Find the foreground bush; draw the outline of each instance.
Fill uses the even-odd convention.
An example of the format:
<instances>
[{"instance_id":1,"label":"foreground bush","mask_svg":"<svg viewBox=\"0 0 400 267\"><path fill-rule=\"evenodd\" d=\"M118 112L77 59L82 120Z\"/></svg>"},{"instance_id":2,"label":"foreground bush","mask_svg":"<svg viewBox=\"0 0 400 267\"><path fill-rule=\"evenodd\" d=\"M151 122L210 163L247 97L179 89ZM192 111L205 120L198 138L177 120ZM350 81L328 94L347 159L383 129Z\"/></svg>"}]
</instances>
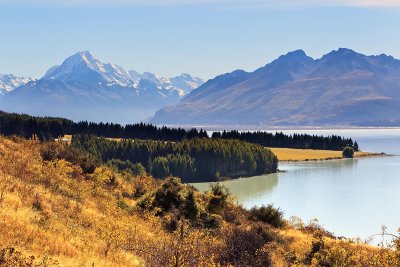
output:
<instances>
[{"instance_id":1,"label":"foreground bush","mask_svg":"<svg viewBox=\"0 0 400 267\"><path fill-rule=\"evenodd\" d=\"M261 225L252 225L248 227L236 226L229 230L225 234L225 239L226 247L219 261L227 265L229 264L235 266L252 266L256 267L271 266L272 262L270 252L268 245L277 240L276 234L272 231Z\"/></svg>"},{"instance_id":2,"label":"foreground bush","mask_svg":"<svg viewBox=\"0 0 400 267\"><path fill-rule=\"evenodd\" d=\"M269 224L272 226L279 228L285 225L285 222L283 218L283 214L281 210L274 208L271 204L267 206L255 207L253 207L249 212L249 219L254 221L258 221Z\"/></svg>"},{"instance_id":3,"label":"foreground bush","mask_svg":"<svg viewBox=\"0 0 400 267\"><path fill-rule=\"evenodd\" d=\"M99 160L92 155L76 149L65 144L54 142L47 142L41 146L40 153L43 159L47 161L58 160L63 159L77 165L79 165L86 174L92 174L96 167L100 166Z\"/></svg>"}]
</instances>

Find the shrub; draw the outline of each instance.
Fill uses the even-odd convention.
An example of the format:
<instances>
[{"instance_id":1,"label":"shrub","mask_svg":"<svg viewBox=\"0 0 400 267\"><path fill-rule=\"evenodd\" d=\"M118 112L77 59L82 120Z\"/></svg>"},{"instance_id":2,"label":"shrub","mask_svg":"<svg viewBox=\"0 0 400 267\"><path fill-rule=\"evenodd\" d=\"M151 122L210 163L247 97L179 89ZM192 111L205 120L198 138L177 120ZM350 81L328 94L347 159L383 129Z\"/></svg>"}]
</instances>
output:
<instances>
[{"instance_id":1,"label":"shrub","mask_svg":"<svg viewBox=\"0 0 400 267\"><path fill-rule=\"evenodd\" d=\"M258 207L253 207L249 212L249 219L254 221L258 221L269 224L272 226L279 228L285 225L285 222L283 218L283 212L278 209L274 208L271 204L270 205Z\"/></svg>"},{"instance_id":2,"label":"shrub","mask_svg":"<svg viewBox=\"0 0 400 267\"><path fill-rule=\"evenodd\" d=\"M227 233L225 238L226 248L222 255L220 261L223 265L244 266L271 266L272 262L271 261L270 256L266 250L263 250L264 245L275 240L275 234L271 232L261 225L253 225L250 227L245 227L237 226Z\"/></svg>"},{"instance_id":3,"label":"shrub","mask_svg":"<svg viewBox=\"0 0 400 267\"><path fill-rule=\"evenodd\" d=\"M211 189L209 193L209 200L207 206L207 210L211 213L218 214L226 207L228 198L230 194L227 188L223 186L222 186L218 183L211 185Z\"/></svg>"},{"instance_id":4,"label":"shrub","mask_svg":"<svg viewBox=\"0 0 400 267\"><path fill-rule=\"evenodd\" d=\"M187 196L186 197L184 207L184 211L185 217L193 221L197 219L199 215L199 209L198 205L194 196L194 192L193 191L189 191Z\"/></svg>"},{"instance_id":5,"label":"shrub","mask_svg":"<svg viewBox=\"0 0 400 267\"><path fill-rule=\"evenodd\" d=\"M59 154L62 149L62 147L59 143L53 142L45 142L40 148L40 153L43 160L47 161L51 161L57 159Z\"/></svg>"},{"instance_id":6,"label":"shrub","mask_svg":"<svg viewBox=\"0 0 400 267\"><path fill-rule=\"evenodd\" d=\"M137 184L139 185L136 185L134 189L133 198L138 198L144 195L147 191L146 186L142 184Z\"/></svg>"},{"instance_id":7,"label":"shrub","mask_svg":"<svg viewBox=\"0 0 400 267\"><path fill-rule=\"evenodd\" d=\"M200 214L200 219L202 223L205 228L210 228L215 229L220 227L221 221L221 216L213 214L207 213L208 212L204 212Z\"/></svg>"},{"instance_id":8,"label":"shrub","mask_svg":"<svg viewBox=\"0 0 400 267\"><path fill-rule=\"evenodd\" d=\"M133 164L131 169L133 174L137 176L142 176L146 174L146 170L142 164L140 163L135 163Z\"/></svg>"},{"instance_id":9,"label":"shrub","mask_svg":"<svg viewBox=\"0 0 400 267\"><path fill-rule=\"evenodd\" d=\"M164 216L164 223L165 227L168 231L173 232L177 230L179 226L180 216L179 211L175 210L174 209L171 213Z\"/></svg>"},{"instance_id":10,"label":"shrub","mask_svg":"<svg viewBox=\"0 0 400 267\"><path fill-rule=\"evenodd\" d=\"M354 149L352 147L348 146L346 146L343 150L342 154L344 158L353 158L354 154Z\"/></svg>"},{"instance_id":11,"label":"shrub","mask_svg":"<svg viewBox=\"0 0 400 267\"><path fill-rule=\"evenodd\" d=\"M42 159L46 161L50 161L58 159L59 160L63 159L71 163L78 165L82 168L83 172L87 174L91 174L94 173L95 169L100 166L99 160L89 153L85 153L74 148L70 146L63 145L55 142L47 142L41 146L40 151Z\"/></svg>"},{"instance_id":12,"label":"shrub","mask_svg":"<svg viewBox=\"0 0 400 267\"><path fill-rule=\"evenodd\" d=\"M178 178L168 177L164 182L154 193L154 197L151 204L152 208L158 208L165 212L169 211L174 208L180 208L184 200L182 194L182 190L185 188Z\"/></svg>"},{"instance_id":13,"label":"shrub","mask_svg":"<svg viewBox=\"0 0 400 267\"><path fill-rule=\"evenodd\" d=\"M79 164L82 169L83 173L90 174L94 173L95 169L100 166L100 164L98 160L92 156L90 155L83 155L83 154L78 157L78 160L80 160L80 163L75 162L75 164ZM72 163L74 163L73 161Z\"/></svg>"}]
</instances>

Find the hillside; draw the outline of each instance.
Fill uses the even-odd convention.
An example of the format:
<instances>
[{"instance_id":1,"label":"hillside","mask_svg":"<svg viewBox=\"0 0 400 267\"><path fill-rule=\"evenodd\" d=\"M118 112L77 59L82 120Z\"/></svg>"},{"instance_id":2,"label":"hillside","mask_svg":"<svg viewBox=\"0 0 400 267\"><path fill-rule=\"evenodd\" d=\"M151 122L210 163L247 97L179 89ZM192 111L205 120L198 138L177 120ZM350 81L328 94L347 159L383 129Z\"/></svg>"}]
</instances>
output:
<instances>
[{"instance_id":1,"label":"hillside","mask_svg":"<svg viewBox=\"0 0 400 267\"><path fill-rule=\"evenodd\" d=\"M0 136L0 232L0 266L7 266L293 266L395 266L400 263L399 242L395 240L393 249L379 249L357 242L337 239L315 223L305 224L295 219L284 221L281 212L269 206L248 211L237 205L223 187L215 186L206 194L195 191L191 186L183 185L176 179L156 180L144 174L120 173L104 166L82 169L83 161L67 153L62 158L52 159L53 148L64 145L55 143L41 144L35 141Z\"/></svg>"},{"instance_id":2,"label":"hillside","mask_svg":"<svg viewBox=\"0 0 400 267\"><path fill-rule=\"evenodd\" d=\"M189 94L176 105L166 107L158 111L151 120L151 123L175 125L237 125L278 126L317 126L336 125L369 126L387 126L400 125L400 116L398 112L400 108L400 61L384 54L377 56L367 56L348 49L341 48L337 51L333 51L316 60L308 56L301 50L291 52L252 72L247 72L239 70L218 76L208 81L200 87Z\"/></svg>"},{"instance_id":3,"label":"hillside","mask_svg":"<svg viewBox=\"0 0 400 267\"><path fill-rule=\"evenodd\" d=\"M203 83L201 79L185 74L171 78L162 78L148 72L141 74L134 71L127 71L115 64L102 62L89 51L83 51L70 56L60 65L50 68L42 78L36 81L30 80L25 84L20 83L18 88L10 88L0 101L0 109L10 112L15 112L41 116L59 116L78 121L84 120L120 123L124 124L142 121L153 115L155 111L167 105L175 104L186 94Z\"/></svg>"}]
</instances>

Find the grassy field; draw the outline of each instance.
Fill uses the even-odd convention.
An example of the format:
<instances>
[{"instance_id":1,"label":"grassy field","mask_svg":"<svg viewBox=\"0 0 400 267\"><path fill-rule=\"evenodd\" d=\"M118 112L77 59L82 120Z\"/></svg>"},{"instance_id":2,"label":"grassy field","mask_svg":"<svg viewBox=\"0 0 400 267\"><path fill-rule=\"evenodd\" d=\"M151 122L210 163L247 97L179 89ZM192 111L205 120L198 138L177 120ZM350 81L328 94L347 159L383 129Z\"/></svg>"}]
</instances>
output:
<instances>
[{"instance_id":1,"label":"grassy field","mask_svg":"<svg viewBox=\"0 0 400 267\"><path fill-rule=\"evenodd\" d=\"M279 161L306 161L319 160L338 159L342 159L342 151L321 150L303 149L281 148L270 148L274 154L278 157ZM379 154L367 152L356 152L354 156L358 158L359 157L377 156Z\"/></svg>"}]
</instances>

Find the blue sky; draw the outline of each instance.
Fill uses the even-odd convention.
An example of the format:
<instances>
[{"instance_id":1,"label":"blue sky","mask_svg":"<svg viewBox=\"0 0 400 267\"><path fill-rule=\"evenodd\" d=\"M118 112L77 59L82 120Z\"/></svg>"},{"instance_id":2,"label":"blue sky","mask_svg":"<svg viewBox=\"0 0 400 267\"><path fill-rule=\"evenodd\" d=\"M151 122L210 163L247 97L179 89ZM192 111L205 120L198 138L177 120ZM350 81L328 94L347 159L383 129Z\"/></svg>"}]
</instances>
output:
<instances>
[{"instance_id":1,"label":"blue sky","mask_svg":"<svg viewBox=\"0 0 400 267\"><path fill-rule=\"evenodd\" d=\"M60 0L56 1L44 0L29 1L25 0L0 0L0 22L1 28L0 73L11 73L22 76L41 77L50 66L59 64L68 56L78 51L90 49L101 61L115 63L127 69L134 69L141 72L151 71L167 77L187 72L207 79L238 68L250 71L266 64L280 55L299 48L304 50L311 56L318 58L332 50L342 47L347 47L366 54L376 54L385 53L400 58L400 0L346 0L288 0L284 1L252 0L113 0Z\"/></svg>"}]
</instances>

